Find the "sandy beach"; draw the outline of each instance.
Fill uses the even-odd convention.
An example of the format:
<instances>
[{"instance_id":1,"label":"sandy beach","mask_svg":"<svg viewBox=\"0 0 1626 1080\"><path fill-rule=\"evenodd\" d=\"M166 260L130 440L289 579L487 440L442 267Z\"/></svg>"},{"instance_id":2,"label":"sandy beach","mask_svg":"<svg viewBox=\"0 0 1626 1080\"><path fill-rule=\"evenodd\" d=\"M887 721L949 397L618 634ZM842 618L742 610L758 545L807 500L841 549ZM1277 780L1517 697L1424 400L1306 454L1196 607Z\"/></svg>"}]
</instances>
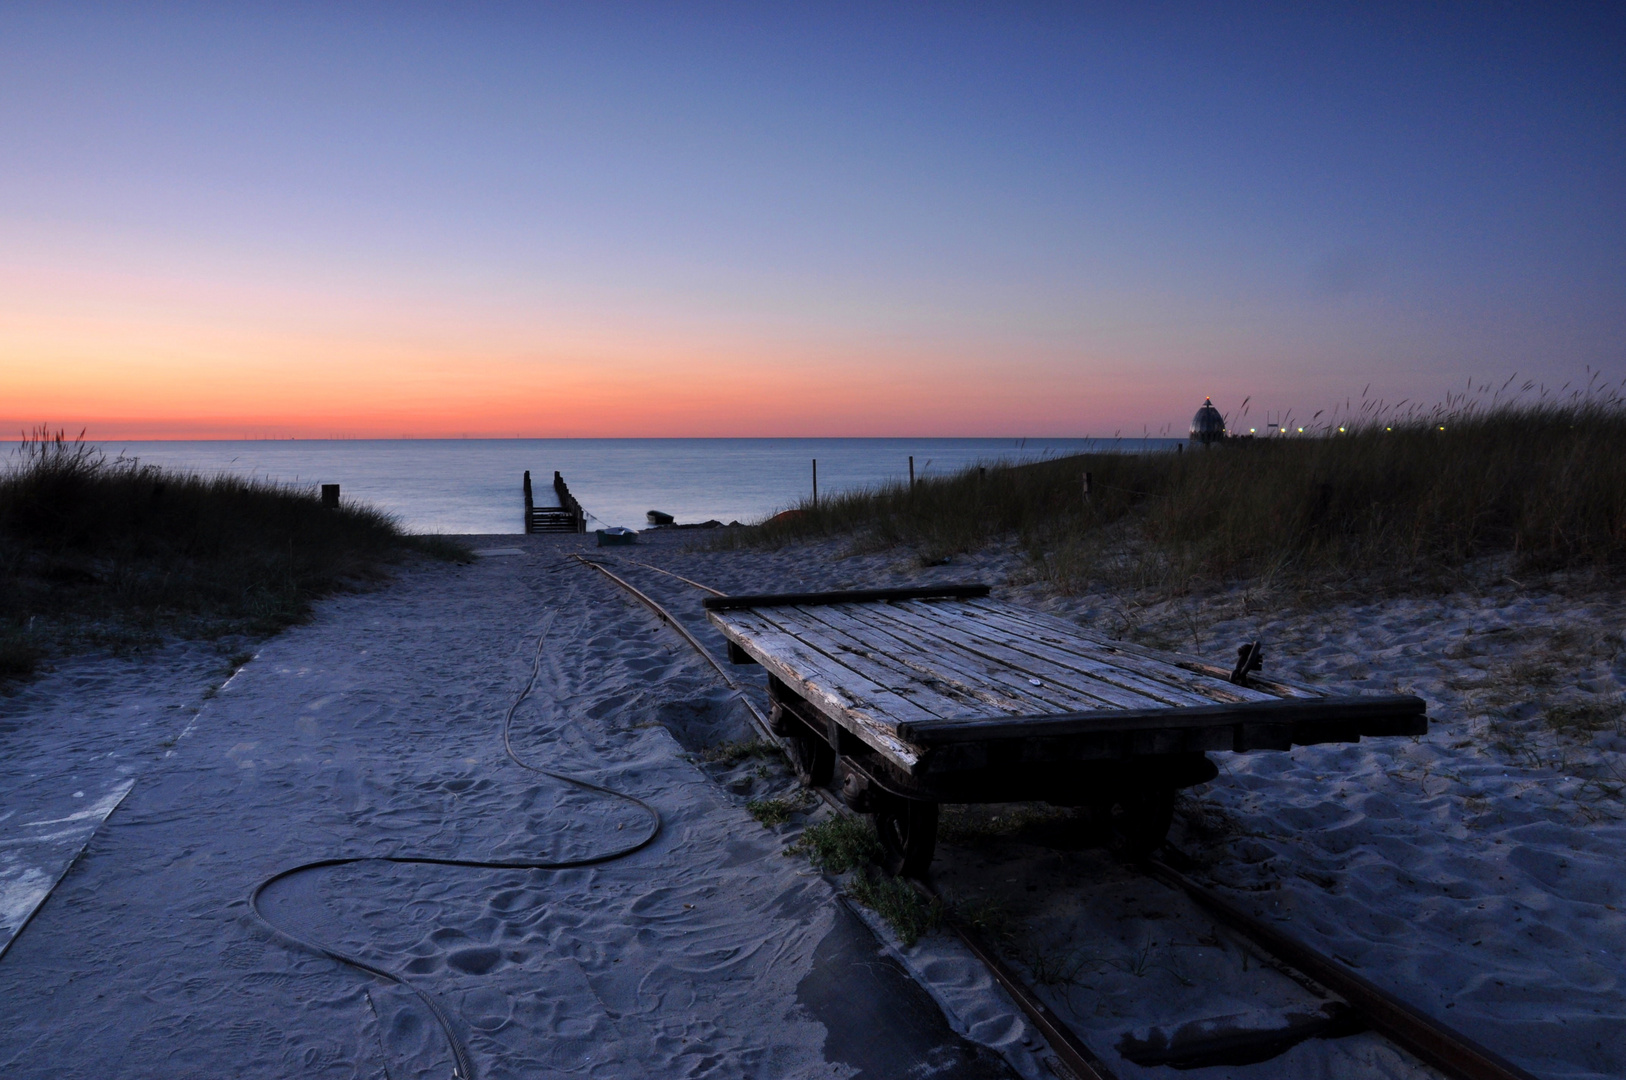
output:
<instances>
[{"instance_id":1,"label":"sandy beach","mask_svg":"<svg viewBox=\"0 0 1626 1080\"><path fill-rule=\"evenodd\" d=\"M180 645L135 659L90 658L66 663L0 704L5 772L0 910L14 939L0 959L0 1060L14 1076L447 1076L452 1059L430 1016L408 991L280 940L247 907L258 881L313 859L370 859L286 878L265 895L272 922L400 974L447 1009L481 1076L1046 1077L1048 1050L976 962L943 933L908 947L788 847L824 809L811 799L787 823L766 829L744 810L747 800L799 793L784 765L759 758L708 762L707 748L752 737L743 708L683 641L599 575L568 558L592 537L474 537L486 554L470 566L412 565L384 587L325 601L312 621L269 641L226 683L220 648ZM1055 596L1028 580L1020 556L1002 546L926 569L908 550L851 555L838 542L762 552L710 552L676 533L646 536L617 566L722 654L692 588L625 561L642 559L732 593L949 580L988 580L998 596L1145 643L1223 659L1244 639L1266 642L1268 670L1351 691L1414 692L1430 702L1429 736L1216 758L1221 776L1183 796L1172 838L1203 879L1542 1077L1608 1077L1626 1073L1621 762L1622 596L1500 582L1433 597L1322 603L1257 590L1136 607L1107 595ZM951 899L996 914L997 938L1058 1012L1122 1078L1174 1075L1128 1059L1135 1044L1190 1024L1262 1028L1325 1004L1164 887L1071 840L1064 813L1026 806L949 812L932 875ZM1371 1033L1303 1042L1270 1061L1196 1071L1214 1077L1414 1077L1436 1075ZM525 686L542 632L540 677L513 715L514 751L525 761L647 802L662 819L656 841L626 858L575 870L494 870L382 863L382 857L553 861L619 849L646 820L634 803L538 776L505 756L501 720Z\"/></svg>"}]
</instances>

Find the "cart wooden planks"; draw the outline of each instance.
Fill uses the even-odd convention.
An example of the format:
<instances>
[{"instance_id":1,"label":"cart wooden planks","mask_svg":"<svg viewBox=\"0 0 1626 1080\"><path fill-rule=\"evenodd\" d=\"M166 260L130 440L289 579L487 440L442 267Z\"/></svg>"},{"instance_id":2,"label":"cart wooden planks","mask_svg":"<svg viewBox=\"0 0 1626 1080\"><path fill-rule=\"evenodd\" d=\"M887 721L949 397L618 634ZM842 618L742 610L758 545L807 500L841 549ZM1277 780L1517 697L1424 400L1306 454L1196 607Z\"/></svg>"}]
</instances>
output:
<instances>
[{"instance_id":1,"label":"cart wooden planks","mask_svg":"<svg viewBox=\"0 0 1626 1080\"><path fill-rule=\"evenodd\" d=\"M806 783L837 782L849 806L872 815L893 872L918 875L930 864L939 802L1038 801L1087 808L1106 841L1130 855L1150 851L1166 836L1176 791L1217 775L1206 753L1287 750L1294 746L1426 733L1425 702L1411 695L1335 696L1310 686L1258 674L1258 644L1245 645L1235 669L1099 637L1058 618L991 600L986 585L707 598L704 603L736 662L761 664L769 673L770 725L787 743Z\"/></svg>"}]
</instances>

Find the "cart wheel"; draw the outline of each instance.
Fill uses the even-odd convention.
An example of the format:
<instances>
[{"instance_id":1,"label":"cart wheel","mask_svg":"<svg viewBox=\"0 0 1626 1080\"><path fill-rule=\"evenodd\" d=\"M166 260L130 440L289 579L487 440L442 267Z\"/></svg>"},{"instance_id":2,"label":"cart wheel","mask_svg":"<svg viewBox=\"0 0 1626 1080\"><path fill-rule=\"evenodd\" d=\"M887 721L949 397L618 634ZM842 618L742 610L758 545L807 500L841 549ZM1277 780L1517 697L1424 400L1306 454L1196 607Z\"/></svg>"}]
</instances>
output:
<instances>
[{"instance_id":1,"label":"cart wheel","mask_svg":"<svg viewBox=\"0 0 1626 1080\"><path fill-rule=\"evenodd\" d=\"M1108 801L1092 804L1092 815L1109 849L1120 858L1135 860L1147 857L1164 842L1171 824L1176 791L1166 788L1149 788L1130 794L1121 794Z\"/></svg>"},{"instance_id":2,"label":"cart wheel","mask_svg":"<svg viewBox=\"0 0 1626 1080\"><path fill-rule=\"evenodd\" d=\"M871 796L876 810L869 815L883 850L882 865L889 875L919 878L926 875L934 854L938 820L938 803L904 798L879 791L872 791Z\"/></svg>"},{"instance_id":3,"label":"cart wheel","mask_svg":"<svg viewBox=\"0 0 1626 1080\"><path fill-rule=\"evenodd\" d=\"M790 735L786 740L788 752L793 767L802 785L810 787L821 787L827 785L833 777L836 756L833 750L825 740L809 732L802 732Z\"/></svg>"}]
</instances>

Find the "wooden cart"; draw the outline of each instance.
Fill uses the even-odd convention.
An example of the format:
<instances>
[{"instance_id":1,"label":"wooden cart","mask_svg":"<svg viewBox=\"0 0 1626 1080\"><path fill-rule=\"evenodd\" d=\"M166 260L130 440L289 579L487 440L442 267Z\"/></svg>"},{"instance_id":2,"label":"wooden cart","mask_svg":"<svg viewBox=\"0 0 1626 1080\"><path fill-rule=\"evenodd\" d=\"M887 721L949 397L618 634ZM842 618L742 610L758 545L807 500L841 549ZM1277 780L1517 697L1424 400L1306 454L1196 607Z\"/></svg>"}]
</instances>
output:
<instances>
[{"instance_id":1,"label":"wooden cart","mask_svg":"<svg viewBox=\"0 0 1626 1080\"><path fill-rule=\"evenodd\" d=\"M787 741L805 783L838 784L849 807L872 815L892 872L918 876L928 868L935 843L938 804L1037 801L1086 809L1104 841L1128 855L1144 854L1163 842L1177 790L1215 777L1209 751L1245 752L1427 732L1424 701L1411 695L1334 696L1298 683L1259 675L1259 645L1243 645L1235 669L1094 636L1065 620L989 600L987 585L707 598L708 616L727 638L731 659L768 669L772 729Z\"/></svg>"}]
</instances>

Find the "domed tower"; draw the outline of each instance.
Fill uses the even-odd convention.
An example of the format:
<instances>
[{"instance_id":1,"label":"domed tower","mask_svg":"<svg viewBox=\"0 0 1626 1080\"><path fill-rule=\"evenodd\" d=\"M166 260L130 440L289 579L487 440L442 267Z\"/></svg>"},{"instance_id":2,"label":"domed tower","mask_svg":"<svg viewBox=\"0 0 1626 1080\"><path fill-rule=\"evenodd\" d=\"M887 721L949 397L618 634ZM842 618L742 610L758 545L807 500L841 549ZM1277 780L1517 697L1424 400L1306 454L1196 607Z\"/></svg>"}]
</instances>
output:
<instances>
[{"instance_id":1,"label":"domed tower","mask_svg":"<svg viewBox=\"0 0 1626 1080\"><path fill-rule=\"evenodd\" d=\"M1207 446L1223 442L1226 437L1225 422L1219 411L1213 405L1211 399L1205 398L1204 404L1195 414L1191 425L1190 442L1195 446Z\"/></svg>"}]
</instances>

